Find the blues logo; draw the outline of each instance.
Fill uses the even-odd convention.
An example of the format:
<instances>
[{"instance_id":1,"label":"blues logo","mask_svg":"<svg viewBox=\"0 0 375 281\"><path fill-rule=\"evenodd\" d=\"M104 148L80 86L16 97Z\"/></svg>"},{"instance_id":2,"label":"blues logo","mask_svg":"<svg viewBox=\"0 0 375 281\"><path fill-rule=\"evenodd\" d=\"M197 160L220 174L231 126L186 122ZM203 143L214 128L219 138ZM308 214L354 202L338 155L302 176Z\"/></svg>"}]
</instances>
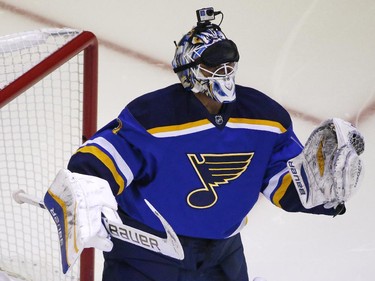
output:
<instances>
[{"instance_id":1,"label":"blues logo","mask_svg":"<svg viewBox=\"0 0 375 281\"><path fill-rule=\"evenodd\" d=\"M223 185L227 184L231 181L236 179L241 176L241 174L245 172L252 158L254 153L232 153L228 154L200 154L199 157L195 154L189 154L187 155L198 176L204 187L193 190L187 197L187 201L190 206L194 208L202 209L211 207L216 204L218 197L216 189Z\"/></svg>"}]
</instances>

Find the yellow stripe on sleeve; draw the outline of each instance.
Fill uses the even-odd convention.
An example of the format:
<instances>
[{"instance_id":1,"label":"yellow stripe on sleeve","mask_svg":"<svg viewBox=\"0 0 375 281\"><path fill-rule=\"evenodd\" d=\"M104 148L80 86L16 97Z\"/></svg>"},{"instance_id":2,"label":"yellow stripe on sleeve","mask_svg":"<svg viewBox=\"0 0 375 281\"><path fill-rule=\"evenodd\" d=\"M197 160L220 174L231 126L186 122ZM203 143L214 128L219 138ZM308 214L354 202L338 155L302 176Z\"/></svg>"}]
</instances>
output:
<instances>
[{"instance_id":1,"label":"yellow stripe on sleeve","mask_svg":"<svg viewBox=\"0 0 375 281\"><path fill-rule=\"evenodd\" d=\"M287 173L284 177L282 181L280 186L275 193L272 200L275 205L281 208L280 201L282 199L286 192L292 181L292 179L290 173Z\"/></svg>"},{"instance_id":2,"label":"yellow stripe on sleeve","mask_svg":"<svg viewBox=\"0 0 375 281\"><path fill-rule=\"evenodd\" d=\"M119 191L118 191L117 195L121 194L123 191L125 186L125 182L123 178L118 172L115 165L110 157L97 147L95 146L84 146L77 150L77 152L85 153L89 153L93 155L101 161L110 171L112 175L119 187Z\"/></svg>"}]
</instances>

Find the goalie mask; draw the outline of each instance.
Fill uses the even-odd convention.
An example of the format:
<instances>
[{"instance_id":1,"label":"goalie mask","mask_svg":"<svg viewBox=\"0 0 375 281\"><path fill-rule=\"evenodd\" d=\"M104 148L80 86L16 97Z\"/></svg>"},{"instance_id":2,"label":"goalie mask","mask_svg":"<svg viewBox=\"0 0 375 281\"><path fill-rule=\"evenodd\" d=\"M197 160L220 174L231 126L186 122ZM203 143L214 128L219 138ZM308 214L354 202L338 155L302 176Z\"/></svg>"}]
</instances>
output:
<instances>
[{"instance_id":1,"label":"goalie mask","mask_svg":"<svg viewBox=\"0 0 375 281\"><path fill-rule=\"evenodd\" d=\"M197 27L193 29L184 36L177 45L174 58L172 64L174 71L178 76L184 88L195 93L201 92L221 103L231 102L235 100L236 96L235 91L235 76L239 59L239 54L236 45L233 41L229 40L217 25L211 24L203 28Z\"/></svg>"}]
</instances>

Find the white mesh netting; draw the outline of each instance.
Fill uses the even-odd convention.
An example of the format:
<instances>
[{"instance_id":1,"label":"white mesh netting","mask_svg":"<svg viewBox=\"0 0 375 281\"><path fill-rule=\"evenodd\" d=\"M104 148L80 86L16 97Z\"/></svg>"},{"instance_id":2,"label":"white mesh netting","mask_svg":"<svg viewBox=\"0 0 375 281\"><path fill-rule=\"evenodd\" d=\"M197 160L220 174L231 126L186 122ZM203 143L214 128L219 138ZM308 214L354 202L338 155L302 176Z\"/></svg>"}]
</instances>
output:
<instances>
[{"instance_id":1,"label":"white mesh netting","mask_svg":"<svg viewBox=\"0 0 375 281\"><path fill-rule=\"evenodd\" d=\"M60 253L55 225L47 211L38 208L27 204L19 205L12 198L12 193L20 188L34 196L42 198L59 169L65 167L70 156L81 143L82 125L83 58L81 54L74 57L44 78L35 85L0 109L0 270L26 280L44 281L61 280L79 280L78 264L74 266L74 270L66 276L61 274ZM67 29L47 29L0 37L0 91L20 76L78 35L78 31Z\"/></svg>"}]
</instances>

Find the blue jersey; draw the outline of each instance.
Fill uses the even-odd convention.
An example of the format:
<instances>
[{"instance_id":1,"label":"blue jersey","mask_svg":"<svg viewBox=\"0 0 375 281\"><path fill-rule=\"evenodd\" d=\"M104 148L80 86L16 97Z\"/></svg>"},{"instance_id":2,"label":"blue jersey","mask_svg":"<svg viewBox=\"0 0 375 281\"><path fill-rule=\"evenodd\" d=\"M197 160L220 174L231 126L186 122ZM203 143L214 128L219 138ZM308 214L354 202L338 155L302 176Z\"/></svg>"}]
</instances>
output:
<instances>
[{"instance_id":1,"label":"blue jersey","mask_svg":"<svg viewBox=\"0 0 375 281\"><path fill-rule=\"evenodd\" d=\"M286 161L300 154L303 148L294 133L290 116L285 109L269 97L253 89L236 85L236 102L223 104L219 114L210 114L198 99L179 84L175 84L168 87L139 97L126 106L117 118L100 130L73 155L68 166L71 171L98 176L108 181L115 195L120 208L136 220L162 232L163 227L144 202L143 198L149 200L171 225L177 234L185 236L216 239L226 238L238 232L244 225L246 216L255 204L261 192L275 205L288 211L297 211L330 214L334 211L318 207L309 210L303 209L286 166Z\"/></svg>"}]
</instances>

